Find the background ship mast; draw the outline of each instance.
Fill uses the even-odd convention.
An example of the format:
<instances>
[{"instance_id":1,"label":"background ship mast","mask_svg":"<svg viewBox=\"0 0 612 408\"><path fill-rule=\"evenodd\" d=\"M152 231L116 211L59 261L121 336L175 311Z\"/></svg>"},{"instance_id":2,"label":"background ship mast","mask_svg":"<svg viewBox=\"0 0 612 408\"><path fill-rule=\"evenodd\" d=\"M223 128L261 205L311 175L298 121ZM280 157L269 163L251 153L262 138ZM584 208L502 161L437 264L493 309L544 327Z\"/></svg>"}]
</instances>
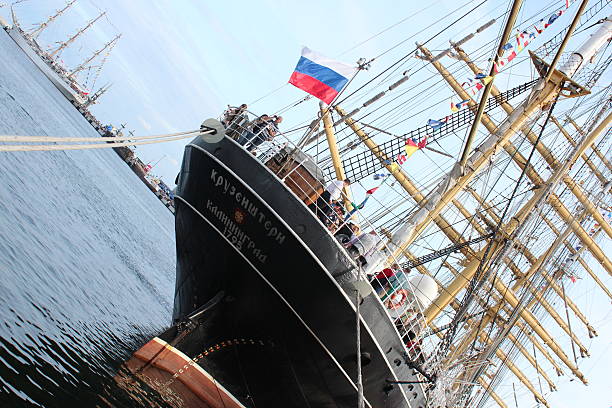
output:
<instances>
[{"instance_id":1,"label":"background ship mast","mask_svg":"<svg viewBox=\"0 0 612 408\"><path fill-rule=\"evenodd\" d=\"M108 42L100 49L96 51L86 60L69 73L67 77L72 77L74 76L86 68L88 64L96 58L106 50L110 51L115 45L117 41L121 38L122 34L117 34L112 40Z\"/></svg>"},{"instance_id":2,"label":"background ship mast","mask_svg":"<svg viewBox=\"0 0 612 408\"><path fill-rule=\"evenodd\" d=\"M53 51L49 53L49 56L53 58L53 57L57 58L58 54L62 51L93 25L97 21L107 13L104 11L94 19L91 21L84 27L66 41L60 44L58 48Z\"/></svg>"},{"instance_id":3,"label":"background ship mast","mask_svg":"<svg viewBox=\"0 0 612 408\"><path fill-rule=\"evenodd\" d=\"M108 91L112 84L108 84L104 86L103 86L90 97L87 100L83 105L86 108L93 104L97 103L97 100L104 94Z\"/></svg>"},{"instance_id":4,"label":"background ship mast","mask_svg":"<svg viewBox=\"0 0 612 408\"><path fill-rule=\"evenodd\" d=\"M49 24L55 20L56 18L60 16L74 4L78 0L71 0L65 7L59 10L55 14L51 16L44 22L38 25L38 27L29 32L30 36L36 40L43 30L47 28Z\"/></svg>"}]
</instances>

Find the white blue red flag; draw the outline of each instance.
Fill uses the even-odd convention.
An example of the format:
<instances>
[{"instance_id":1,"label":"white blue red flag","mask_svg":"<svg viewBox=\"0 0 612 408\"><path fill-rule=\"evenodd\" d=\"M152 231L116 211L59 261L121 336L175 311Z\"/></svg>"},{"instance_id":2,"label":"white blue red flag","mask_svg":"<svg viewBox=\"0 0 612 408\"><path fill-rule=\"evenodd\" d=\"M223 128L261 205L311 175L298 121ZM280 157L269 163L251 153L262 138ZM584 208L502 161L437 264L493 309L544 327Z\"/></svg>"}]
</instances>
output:
<instances>
[{"instance_id":1,"label":"white blue red flag","mask_svg":"<svg viewBox=\"0 0 612 408\"><path fill-rule=\"evenodd\" d=\"M301 89L328 104L330 104L355 73L358 68L344 63L333 60L314 52L307 47L303 47L301 57L289 81L293 85Z\"/></svg>"}]
</instances>

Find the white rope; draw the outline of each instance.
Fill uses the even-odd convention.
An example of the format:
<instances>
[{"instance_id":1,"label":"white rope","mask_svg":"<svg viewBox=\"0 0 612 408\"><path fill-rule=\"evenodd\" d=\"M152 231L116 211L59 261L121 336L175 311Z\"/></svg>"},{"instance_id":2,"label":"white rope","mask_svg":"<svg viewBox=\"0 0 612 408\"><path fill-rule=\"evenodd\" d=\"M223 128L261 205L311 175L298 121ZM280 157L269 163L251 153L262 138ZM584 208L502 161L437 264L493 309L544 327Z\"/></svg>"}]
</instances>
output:
<instances>
[{"instance_id":1,"label":"white rope","mask_svg":"<svg viewBox=\"0 0 612 408\"><path fill-rule=\"evenodd\" d=\"M39 136L30 136L8 135L0 135L0 142L15 142L19 143L34 142L42 143L51 142L89 142L96 143L114 141L144 140L151 139L158 139L189 134L199 133L201 130L188 131L158 135L134 137L127 137L123 136L119 137L103 137L99 138L93 137L61 137Z\"/></svg>"},{"instance_id":2,"label":"white rope","mask_svg":"<svg viewBox=\"0 0 612 408\"><path fill-rule=\"evenodd\" d=\"M355 291L356 301L356 335L357 357L357 376L358 398L357 408L364 408L364 394L362 378L361 346L360 327L360 307L361 299L360 292L357 287ZM362 277L362 269L360 264L358 271L357 282L361 281Z\"/></svg>"},{"instance_id":3,"label":"white rope","mask_svg":"<svg viewBox=\"0 0 612 408\"><path fill-rule=\"evenodd\" d=\"M157 140L137 142L113 143L109 143L90 145L69 144L61 145L0 145L0 152L4 151L8 152L29 151L46 151L69 150L80 150L97 149L130 146L146 145L179 140L192 137L192 133L189 134ZM202 135L212 133L212 131L205 132L198 132L198 135Z\"/></svg>"}]
</instances>

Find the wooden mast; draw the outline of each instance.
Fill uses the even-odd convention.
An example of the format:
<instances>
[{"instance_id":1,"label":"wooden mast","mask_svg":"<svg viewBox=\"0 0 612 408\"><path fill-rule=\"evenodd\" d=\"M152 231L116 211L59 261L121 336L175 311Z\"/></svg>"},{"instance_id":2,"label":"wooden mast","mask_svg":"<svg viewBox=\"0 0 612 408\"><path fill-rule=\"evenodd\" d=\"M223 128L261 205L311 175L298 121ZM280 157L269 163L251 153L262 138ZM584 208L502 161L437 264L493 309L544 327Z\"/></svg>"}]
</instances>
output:
<instances>
[{"instance_id":1,"label":"wooden mast","mask_svg":"<svg viewBox=\"0 0 612 408\"><path fill-rule=\"evenodd\" d=\"M455 197L468 186L478 172L487 166L490 158L502 148L513 158L534 184L545 186L544 191L536 191L531 199L512 220L501 228L503 238L510 237L519 230L519 224L526 221L531 213L545 201L549 202L567 225L569 233L575 233L594 256L610 272L612 265L606 255L574 218L563 202L553 192L553 188L560 181L564 182L588 212L598 212L596 207L567 173L571 164L584 155L585 149L592 147L597 137L610 122L609 114L586 139L580 142L569 160L563 166L543 144L536 143L536 148L555 172L552 177L545 181L510 142L510 137L519 131L526 122L527 118L544 106L548 106L562 89L567 92L571 88L578 95L588 93L569 78L603 43L600 35L591 45L581 47L582 53L573 53L570 63L564 65L562 72L551 67L546 74L546 80L541 79L527 99L515 110L508 104L510 116L498 126L483 113L482 122L492 134L465 162L465 168L457 167L450 173L437 190L424 197L404 173L395 166L384 153L357 124L340 107L335 108L348 125L422 208L408 220L407 225L394 234L391 245L395 256L404 255L406 249L432 221L455 243L463 238L452 228L444 227L443 210L452 203L464 217L469 213ZM431 313L428 307L426 317L430 322L445 305L454 305L456 294L464 288L480 265L484 251L474 254L466 248L467 266L443 291L441 295L432 303L438 310ZM580 379L586 384L586 380L553 339L540 325L536 317L527 310L522 310L519 314L529 326L573 372ZM524 278L511 289L498 280L493 285L501 296L497 309L524 307L514 291L524 287L532 291L524 274L510 262L506 262L515 274ZM463 89L437 60L423 47L418 47L462 99L470 99ZM558 238L547 253L537 258L532 255L529 259L532 265L526 276L536 272L554 253L556 248L567 243L564 237L557 234ZM558 293L558 286L549 276L542 273L550 287ZM502 242L492 242L492 254L499 252ZM576 306L575 311L591 331L590 326ZM537 138L533 133L527 136L533 144ZM559 374L561 369L545 354ZM470 216L465 218L477 229ZM503 359L498 349L494 349L496 355ZM473 333L482 340L483 333ZM536 389L530 389L539 400ZM570 80L572 87L563 87ZM517 322L517 326L523 330L523 325ZM600 213L592 218L602 218ZM470 104L473 108L476 104L470 100ZM537 299L545 303L545 299L541 297ZM562 319L556 318L559 323L563 324ZM594 45L598 40L601 45Z\"/></svg>"},{"instance_id":2,"label":"wooden mast","mask_svg":"<svg viewBox=\"0 0 612 408\"><path fill-rule=\"evenodd\" d=\"M330 150L330 154L337 180L345 180L346 176L343 168L338 149L329 107L322 101L320 103L320 110L328 145ZM343 186L343 195L342 197L346 210L350 212L353 208L351 201L351 192L347 186Z\"/></svg>"},{"instance_id":3,"label":"wooden mast","mask_svg":"<svg viewBox=\"0 0 612 408\"><path fill-rule=\"evenodd\" d=\"M601 248L591 239L583 228L577 223L571 222L572 214L555 194L551 194L549 200L561 218L572 226L574 231L604 268L612 274L612 264ZM442 65L439 61L432 61L432 55L424 46L419 47L426 57L430 59L430 63L438 70L447 82L461 98L470 100L469 105L474 107L475 103L455 79ZM509 134L506 139L499 140L499 142L514 161L522 168L527 160L509 140ZM483 124L493 135L499 129L504 129L504 124L498 126L484 113L481 120ZM544 182L531 165L526 168L526 174L534 185L540 185ZM522 108L516 108L504 123L521 111L525 114L534 112L540 106L532 106L523 104ZM543 92L548 89L549 94L541 99L542 104L552 101L556 89L551 88L551 83L546 83ZM527 118L521 114L519 119L509 128L516 128L518 133ZM479 162L493 154L497 147L495 144L492 148L480 153L480 158ZM446 194L454 197L463 187L453 186ZM430 212L425 220L418 228L423 230L432 214ZM445 205L437 204L434 213L438 213ZM563 83L563 74L559 73L558 81ZM463 176L457 182L464 179L468 176ZM416 237L412 237L407 243L411 242ZM474 177L474 171L469 176ZM479 156L479 151L474 154ZM442 199L439 203L446 201ZM553 76L553 83L556 76Z\"/></svg>"},{"instance_id":4,"label":"wooden mast","mask_svg":"<svg viewBox=\"0 0 612 408\"><path fill-rule=\"evenodd\" d=\"M612 228L603 218L601 214L576 183L570 177L566 175L563 180L570 190L587 210L590 215L602 226L610 238L612 238ZM536 144L537 136L532 131L524 128L521 130L532 144L535 144L538 151L552 169L558 166L558 161L541 140ZM473 73L477 74L482 71L472 62L462 48L454 44L452 44L459 57L459 59L466 63ZM514 109L507 101L500 105L509 115ZM499 90L492 84L491 93L495 96L501 95Z\"/></svg>"}]
</instances>

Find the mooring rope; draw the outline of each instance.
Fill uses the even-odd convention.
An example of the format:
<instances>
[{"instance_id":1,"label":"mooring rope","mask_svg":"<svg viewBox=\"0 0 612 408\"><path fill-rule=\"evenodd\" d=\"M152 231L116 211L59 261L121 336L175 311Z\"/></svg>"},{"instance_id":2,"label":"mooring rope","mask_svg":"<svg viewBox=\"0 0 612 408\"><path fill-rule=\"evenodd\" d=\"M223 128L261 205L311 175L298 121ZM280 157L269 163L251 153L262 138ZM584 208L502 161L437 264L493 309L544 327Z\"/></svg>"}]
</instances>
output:
<instances>
[{"instance_id":1,"label":"mooring rope","mask_svg":"<svg viewBox=\"0 0 612 408\"><path fill-rule=\"evenodd\" d=\"M186 131L174 133L146 136L137 136L103 137L99 138L95 137L62 137L40 136L1 135L0 136L0 142L15 142L19 143L40 142L44 143L47 142L81 142L104 143L112 141L122 141L137 140L158 139L189 134L200 133L202 130L193 130L189 131Z\"/></svg>"},{"instance_id":2,"label":"mooring rope","mask_svg":"<svg viewBox=\"0 0 612 408\"><path fill-rule=\"evenodd\" d=\"M42 145L0 145L0 152L45 151L70 150L79 150L98 149L118 147L143 145L160 143L179 140L191 137L194 135L200 135L210 134L214 132L213 130L203 132L199 131L185 132L177 136L166 137L160 136L151 136L143 137L139 140L155 138L159 140L149 140L137 142L105 143L89 145L79 144ZM68 139L81 139L79 138L53 138L62 141L72 141ZM122 138L119 140L134 140L138 138ZM102 142L109 142L109 140L101 139ZM2 136L0 136L0 141L3 141ZM50 141L48 138L44 141Z\"/></svg>"}]
</instances>

